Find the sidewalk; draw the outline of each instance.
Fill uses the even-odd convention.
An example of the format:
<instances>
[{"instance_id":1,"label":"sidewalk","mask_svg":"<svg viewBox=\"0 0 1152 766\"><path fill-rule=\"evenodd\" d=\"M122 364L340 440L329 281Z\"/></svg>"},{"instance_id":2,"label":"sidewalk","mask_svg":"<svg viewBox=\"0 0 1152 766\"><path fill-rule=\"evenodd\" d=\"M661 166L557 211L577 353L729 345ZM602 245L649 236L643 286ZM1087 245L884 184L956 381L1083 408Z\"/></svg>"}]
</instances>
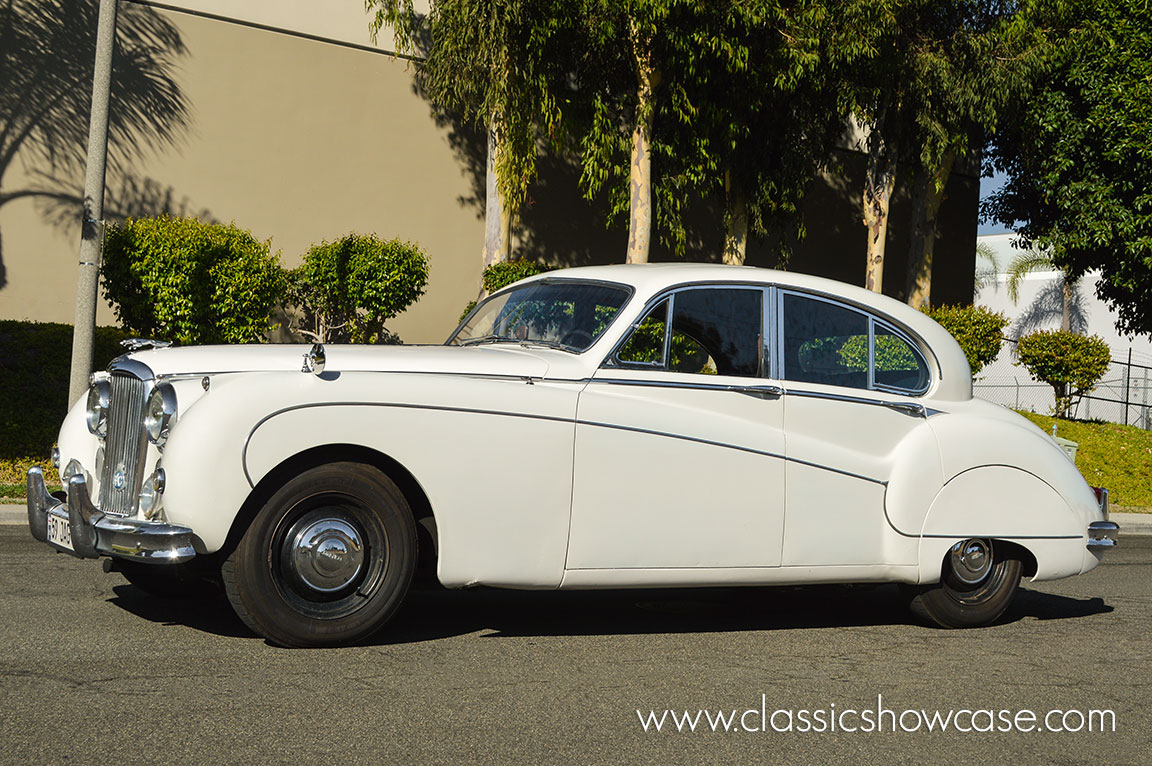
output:
<instances>
[{"instance_id":1,"label":"sidewalk","mask_svg":"<svg viewBox=\"0 0 1152 766\"><path fill-rule=\"evenodd\" d=\"M1152 535L1152 513L1112 513L1109 518L1120 526L1121 536L1132 535ZM0 505L0 524L27 524L27 512L24 505Z\"/></svg>"}]
</instances>

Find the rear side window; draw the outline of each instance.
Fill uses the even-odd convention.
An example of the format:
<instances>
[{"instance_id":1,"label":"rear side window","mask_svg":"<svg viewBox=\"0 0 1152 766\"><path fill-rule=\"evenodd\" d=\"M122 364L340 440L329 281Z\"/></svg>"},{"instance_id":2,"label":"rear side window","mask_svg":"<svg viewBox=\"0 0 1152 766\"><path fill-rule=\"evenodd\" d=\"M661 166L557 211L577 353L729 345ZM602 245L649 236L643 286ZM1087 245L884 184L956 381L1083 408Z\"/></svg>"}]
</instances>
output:
<instances>
[{"instance_id":1,"label":"rear side window","mask_svg":"<svg viewBox=\"0 0 1152 766\"><path fill-rule=\"evenodd\" d=\"M787 380L862 389L890 390L902 393L921 393L927 390L930 381L928 367L921 352L914 344L886 323L862 311L815 297L785 293L782 302L782 344L783 378Z\"/></svg>"}]
</instances>

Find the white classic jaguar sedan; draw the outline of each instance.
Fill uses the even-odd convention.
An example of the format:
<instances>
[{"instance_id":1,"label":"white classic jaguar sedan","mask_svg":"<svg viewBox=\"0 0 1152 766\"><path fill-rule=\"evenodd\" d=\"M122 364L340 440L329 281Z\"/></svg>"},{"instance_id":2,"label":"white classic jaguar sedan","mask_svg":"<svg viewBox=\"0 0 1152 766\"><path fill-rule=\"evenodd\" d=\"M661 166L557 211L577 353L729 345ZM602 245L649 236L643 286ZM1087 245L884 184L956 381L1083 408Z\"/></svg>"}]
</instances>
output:
<instances>
[{"instance_id":1,"label":"white classic jaguar sedan","mask_svg":"<svg viewBox=\"0 0 1152 766\"><path fill-rule=\"evenodd\" d=\"M582 268L549 273L520 282L481 301L442 347L279 346L140 348L113 361L63 423L57 457L67 492L50 496L38 468L28 474L28 516L34 537L78 557L109 557L105 565L147 591L172 594L213 582L222 585L241 620L272 642L293 647L361 641L382 627L401 605L418 565L427 564L448 588L574 589L901 582L917 615L945 627L971 627L993 623L1011 602L1022 576L1044 581L1087 572L1117 540L1104 491L1090 488L1054 440L1009 410L973 398L969 364L952 336L920 312L869 291L822 279L743 267L671 264Z\"/></svg>"}]
</instances>

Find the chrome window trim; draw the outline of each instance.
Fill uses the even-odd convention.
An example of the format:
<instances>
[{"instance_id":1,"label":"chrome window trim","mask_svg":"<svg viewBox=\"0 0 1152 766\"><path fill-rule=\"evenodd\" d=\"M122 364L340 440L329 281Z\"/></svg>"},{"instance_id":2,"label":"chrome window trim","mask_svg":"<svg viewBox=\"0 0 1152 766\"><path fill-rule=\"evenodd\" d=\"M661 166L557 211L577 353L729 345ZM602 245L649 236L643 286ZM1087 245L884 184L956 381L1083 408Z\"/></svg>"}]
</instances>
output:
<instances>
[{"instance_id":1,"label":"chrome window trim","mask_svg":"<svg viewBox=\"0 0 1152 766\"><path fill-rule=\"evenodd\" d=\"M907 343L915 355L924 363L928 376L927 385L922 389L918 390L902 388L873 383L874 390L904 395L923 396L931 389L933 382L932 370L925 355L921 350L922 344L917 344L910 335L902 331L891 323L879 318L873 318L874 323ZM875 332L870 332L870 346L874 344ZM870 377L874 377L874 371L870 371Z\"/></svg>"},{"instance_id":2,"label":"chrome window trim","mask_svg":"<svg viewBox=\"0 0 1152 766\"><path fill-rule=\"evenodd\" d=\"M764 295L775 289L775 285L719 281L701 281L703 282L682 283L666 288L647 301L637 319L601 362L599 368L644 369L653 369L680 375L692 375L697 374L669 370L672 319L674 315L674 298L677 293L698 289L729 289L751 291L759 291ZM665 337L664 360L659 366L654 363L624 362L617 359L616 354L627 342L634 331L652 309L665 299L669 301L665 322ZM766 299L762 299L762 333L768 315ZM763 374L755 376L733 376L761 379ZM761 349L758 353L758 358L763 359L763 353ZM763 370L762 360L759 368Z\"/></svg>"},{"instance_id":3,"label":"chrome window trim","mask_svg":"<svg viewBox=\"0 0 1152 766\"><path fill-rule=\"evenodd\" d=\"M666 362L668 357L669 335L672 300L670 296L665 299L669 302L665 310L665 337L661 360L649 362L631 361L624 361L617 358L617 354L627 343L634 333L664 300L646 304L636 321L631 323L625 333L601 364L601 368L608 366L629 369L648 369L657 370L666 369Z\"/></svg>"},{"instance_id":4,"label":"chrome window trim","mask_svg":"<svg viewBox=\"0 0 1152 766\"><path fill-rule=\"evenodd\" d=\"M909 330L905 330L889 317L876 315L872 310L855 303L824 294L792 288L779 288L776 307L777 317L777 357L780 363L777 374L782 382L787 380L783 362L784 326L784 313L783 302L787 294L815 300L852 311L864 316L868 323L868 388L859 390L878 391L900 395L918 397L927 394L940 377L939 362L928 346ZM877 324L885 328L908 343L925 364L928 374L928 382L924 388L917 390L877 385L874 379L874 348L875 328ZM933 359L935 368L928 361L929 355ZM799 384L806 381L792 381Z\"/></svg>"}]
</instances>

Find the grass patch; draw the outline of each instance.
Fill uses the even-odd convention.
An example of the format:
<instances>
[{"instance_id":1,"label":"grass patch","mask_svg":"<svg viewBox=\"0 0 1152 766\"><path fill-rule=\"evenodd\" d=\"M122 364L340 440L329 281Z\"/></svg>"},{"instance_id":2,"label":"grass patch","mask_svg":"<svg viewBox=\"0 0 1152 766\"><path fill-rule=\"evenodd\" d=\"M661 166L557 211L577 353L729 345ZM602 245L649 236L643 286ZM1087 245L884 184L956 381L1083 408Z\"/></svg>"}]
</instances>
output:
<instances>
[{"instance_id":1,"label":"grass patch","mask_svg":"<svg viewBox=\"0 0 1152 766\"><path fill-rule=\"evenodd\" d=\"M28 469L35 465L40 466L44 472L45 479L49 492L61 489L60 481L57 470L51 465L51 459L47 456L38 458L30 457L11 459L0 459L0 500L16 501L25 499L26 493L26 480Z\"/></svg>"},{"instance_id":2,"label":"grass patch","mask_svg":"<svg viewBox=\"0 0 1152 766\"><path fill-rule=\"evenodd\" d=\"M1106 487L1110 493L1110 503L1121 506L1152 507L1152 432L1135 427L1111 423L1059 420L1058 436L1078 443L1076 465L1090 485ZM1054 417L1021 411L1022 415L1037 425L1047 433L1051 433Z\"/></svg>"}]
</instances>

